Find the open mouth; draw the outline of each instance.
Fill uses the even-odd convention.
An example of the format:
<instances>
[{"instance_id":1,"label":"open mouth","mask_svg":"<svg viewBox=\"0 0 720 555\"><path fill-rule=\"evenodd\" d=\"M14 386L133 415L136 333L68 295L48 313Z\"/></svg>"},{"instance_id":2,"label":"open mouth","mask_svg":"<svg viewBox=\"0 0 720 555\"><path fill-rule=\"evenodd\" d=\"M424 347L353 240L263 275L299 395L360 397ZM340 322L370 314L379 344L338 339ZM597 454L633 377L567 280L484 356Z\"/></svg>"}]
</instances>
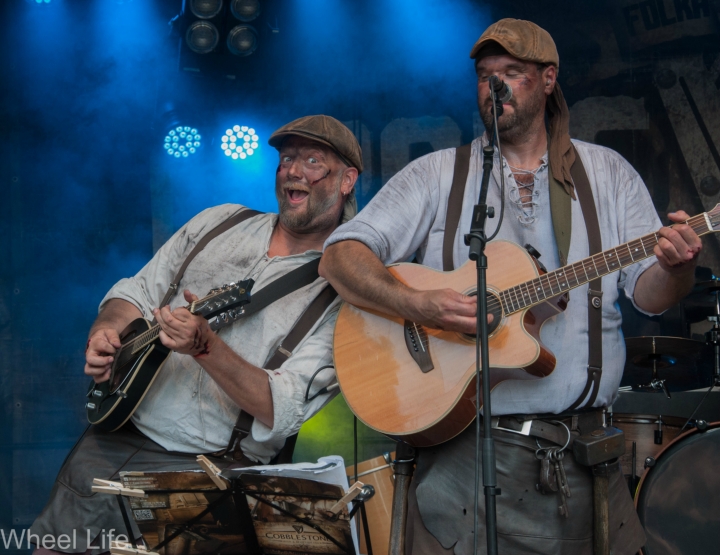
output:
<instances>
[{"instance_id":1,"label":"open mouth","mask_svg":"<svg viewBox=\"0 0 720 555\"><path fill-rule=\"evenodd\" d=\"M304 190L296 189L286 189L286 193L291 204L297 205L303 202L309 194L309 192Z\"/></svg>"}]
</instances>

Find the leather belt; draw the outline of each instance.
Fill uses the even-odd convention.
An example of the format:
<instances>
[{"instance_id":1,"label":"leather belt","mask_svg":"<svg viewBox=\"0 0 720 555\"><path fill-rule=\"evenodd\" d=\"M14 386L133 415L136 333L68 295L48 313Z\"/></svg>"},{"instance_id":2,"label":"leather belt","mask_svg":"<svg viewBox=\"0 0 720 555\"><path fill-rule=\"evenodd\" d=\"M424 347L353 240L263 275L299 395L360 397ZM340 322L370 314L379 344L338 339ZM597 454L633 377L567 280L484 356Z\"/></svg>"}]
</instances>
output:
<instances>
[{"instance_id":1,"label":"leather belt","mask_svg":"<svg viewBox=\"0 0 720 555\"><path fill-rule=\"evenodd\" d=\"M559 446L568 446L571 444L573 437L570 433L570 426L552 423L547 421L536 419L531 419L521 420L514 416L492 417L491 428L527 436L541 438L550 441Z\"/></svg>"},{"instance_id":2,"label":"leather belt","mask_svg":"<svg viewBox=\"0 0 720 555\"><path fill-rule=\"evenodd\" d=\"M605 426L604 409L597 409L573 414L545 415L508 415L492 417L491 428L526 436L541 438L552 442L560 446L568 444L570 448L575 437L584 433L589 433L594 430ZM573 432L568 439L568 431Z\"/></svg>"}]
</instances>

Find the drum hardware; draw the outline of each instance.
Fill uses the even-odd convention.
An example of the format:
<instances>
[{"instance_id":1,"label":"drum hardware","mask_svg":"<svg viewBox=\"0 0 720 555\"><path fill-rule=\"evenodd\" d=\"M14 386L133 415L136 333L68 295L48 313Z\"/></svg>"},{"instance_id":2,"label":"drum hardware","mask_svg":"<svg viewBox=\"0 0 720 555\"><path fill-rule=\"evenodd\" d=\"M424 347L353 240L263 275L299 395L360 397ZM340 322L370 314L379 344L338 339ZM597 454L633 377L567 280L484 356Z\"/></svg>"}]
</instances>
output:
<instances>
[{"instance_id":1,"label":"drum hardware","mask_svg":"<svg viewBox=\"0 0 720 555\"><path fill-rule=\"evenodd\" d=\"M669 399L672 392L676 392L707 387L713 382L713 368L709 361L707 348L703 342L677 337L647 336L626 339L627 357L620 390L625 390L629 387L636 391L663 392ZM720 340L720 327L718 327L718 337Z\"/></svg>"},{"instance_id":2,"label":"drum hardware","mask_svg":"<svg viewBox=\"0 0 720 555\"><path fill-rule=\"evenodd\" d=\"M615 413L609 413L609 419L610 425L622 429L625 434L625 441L626 453L620 457L620 463L623 474L627 480L629 489L634 495L642 475L647 467L646 462L648 458L654 458L661 449L677 437L681 432L681 427L685 422L685 418L671 416ZM660 429L661 434L657 434Z\"/></svg>"},{"instance_id":3,"label":"drum hardware","mask_svg":"<svg viewBox=\"0 0 720 555\"><path fill-rule=\"evenodd\" d=\"M632 440L632 453L631 457L632 465L632 469L629 481L629 485L630 491L632 496L634 496L639 480L636 470L637 460L637 442Z\"/></svg>"},{"instance_id":4,"label":"drum hardware","mask_svg":"<svg viewBox=\"0 0 720 555\"><path fill-rule=\"evenodd\" d=\"M714 290L715 296L715 314L706 319L714 324L712 327L705 335L706 345L713 348L714 355L713 376L710 386L699 402L695 409L683 426L681 431L685 429L693 418L703 403L714 388L720 386L720 285L716 285Z\"/></svg>"}]
</instances>

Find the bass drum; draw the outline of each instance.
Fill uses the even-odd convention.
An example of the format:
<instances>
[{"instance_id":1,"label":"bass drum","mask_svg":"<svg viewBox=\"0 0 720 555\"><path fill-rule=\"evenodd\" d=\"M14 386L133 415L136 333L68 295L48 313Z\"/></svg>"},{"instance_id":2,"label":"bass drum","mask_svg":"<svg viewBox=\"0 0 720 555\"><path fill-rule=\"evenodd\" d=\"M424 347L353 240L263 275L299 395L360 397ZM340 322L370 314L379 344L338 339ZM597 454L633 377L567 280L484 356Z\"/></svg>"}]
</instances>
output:
<instances>
[{"instance_id":1,"label":"bass drum","mask_svg":"<svg viewBox=\"0 0 720 555\"><path fill-rule=\"evenodd\" d=\"M640 482L635 500L637 511L647 536L647 542L641 553L645 555L678 555L718 553L720 542L720 422L714 422L703 432L694 429L679 436L656 455L655 465L647 469Z\"/></svg>"}]
</instances>

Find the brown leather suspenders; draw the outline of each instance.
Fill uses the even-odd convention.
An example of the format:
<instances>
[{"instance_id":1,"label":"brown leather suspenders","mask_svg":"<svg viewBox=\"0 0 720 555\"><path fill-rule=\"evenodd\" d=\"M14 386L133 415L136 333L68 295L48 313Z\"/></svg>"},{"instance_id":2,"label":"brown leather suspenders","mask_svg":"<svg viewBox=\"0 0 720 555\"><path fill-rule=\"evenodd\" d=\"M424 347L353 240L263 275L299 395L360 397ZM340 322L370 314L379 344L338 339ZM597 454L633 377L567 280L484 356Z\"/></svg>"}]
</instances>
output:
<instances>
[{"instance_id":1,"label":"brown leather suspenders","mask_svg":"<svg viewBox=\"0 0 720 555\"><path fill-rule=\"evenodd\" d=\"M296 322L291 330L278 347L264 367L269 370L277 369L291 356L293 351L337 296L337 292L328 284L323 290L310 304ZM250 434L254 417L241 409L232 431L228 445L222 452L213 454L218 457L228 453L233 453L240 450L239 443ZM297 438L297 434L286 438L286 443L276 457L272 460L270 464L286 464L292 462L292 454Z\"/></svg>"},{"instance_id":2,"label":"brown leather suspenders","mask_svg":"<svg viewBox=\"0 0 720 555\"><path fill-rule=\"evenodd\" d=\"M471 144L467 144L457 148L455 162L452 185L448 201L443 242L443 271L450 271L454 269L453 255L454 249L454 243L461 215L463 200L469 169L469 165L471 150Z\"/></svg>"},{"instance_id":3,"label":"brown leather suspenders","mask_svg":"<svg viewBox=\"0 0 720 555\"><path fill-rule=\"evenodd\" d=\"M267 370L276 370L291 356L293 351L337 296L337 292L328 284L316 298L311 302L264 366ZM273 281L258 292L245 310L246 316L257 312L290 293L316 280L318 276L319 257ZM177 291L185 271L194 257L214 238L242 222L261 213L250 209L242 209L209 231L198 243L184 261L159 306L165 306ZM239 447L240 442L250 434L254 417L241 409L232 431L228 446L222 451L213 453L214 457L234 453ZM286 439L285 445L272 462L278 464L291 463L293 449L297 438L296 434Z\"/></svg>"},{"instance_id":4,"label":"brown leather suspenders","mask_svg":"<svg viewBox=\"0 0 720 555\"><path fill-rule=\"evenodd\" d=\"M588 293L588 353L587 382L579 398L567 410L575 410L582 404L586 407L592 407L599 391L602 368L602 296L601 277L590 282ZM448 201L445 224L442 258L444 271L454 270L453 256L454 244L462 210L462 205L469 169L471 143L457 148L452 185ZM576 150L575 162L571 168L571 173L588 233L589 254L593 255L602 251L601 236L595 203L587 174ZM564 190L550 175L550 192L553 227L562 265L566 265L570 242L571 218L571 199Z\"/></svg>"},{"instance_id":5,"label":"brown leather suspenders","mask_svg":"<svg viewBox=\"0 0 720 555\"><path fill-rule=\"evenodd\" d=\"M578 399L567 410L575 410L581 405L589 393L589 398L583 406L592 407L599 392L602 366L602 278L598 278L589 282L588 295L588 360L586 385ZM580 204L588 235L589 254L593 255L602 252L601 236L595 203L587 174L582 163L580 156L576 151L575 161L571 168L571 174Z\"/></svg>"}]
</instances>

